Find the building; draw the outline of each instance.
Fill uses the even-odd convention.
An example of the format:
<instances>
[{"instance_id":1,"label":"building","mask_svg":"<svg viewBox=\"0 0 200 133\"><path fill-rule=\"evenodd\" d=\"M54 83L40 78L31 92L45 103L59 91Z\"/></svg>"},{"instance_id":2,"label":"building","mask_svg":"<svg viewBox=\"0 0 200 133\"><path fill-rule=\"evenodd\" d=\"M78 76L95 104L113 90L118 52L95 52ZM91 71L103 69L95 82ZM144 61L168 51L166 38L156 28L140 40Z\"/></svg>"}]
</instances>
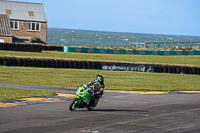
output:
<instances>
[{"instance_id":1,"label":"building","mask_svg":"<svg viewBox=\"0 0 200 133\"><path fill-rule=\"evenodd\" d=\"M12 43L13 42L13 38L12 33L10 26L9 19L8 15L6 15L0 14L0 43Z\"/></svg>"},{"instance_id":2,"label":"building","mask_svg":"<svg viewBox=\"0 0 200 133\"><path fill-rule=\"evenodd\" d=\"M0 43L36 43L34 42L46 43L47 27L47 22L44 11L42 3L29 3L25 2L7 1L1 0L0 3Z\"/></svg>"}]
</instances>

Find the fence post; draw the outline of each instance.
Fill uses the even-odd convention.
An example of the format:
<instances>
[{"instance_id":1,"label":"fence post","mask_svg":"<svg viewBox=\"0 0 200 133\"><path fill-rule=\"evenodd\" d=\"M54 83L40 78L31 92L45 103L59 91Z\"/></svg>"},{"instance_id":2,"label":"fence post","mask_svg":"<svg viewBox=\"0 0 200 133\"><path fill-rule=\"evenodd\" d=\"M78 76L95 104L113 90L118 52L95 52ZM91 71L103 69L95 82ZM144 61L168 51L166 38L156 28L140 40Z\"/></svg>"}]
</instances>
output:
<instances>
[{"instance_id":1,"label":"fence post","mask_svg":"<svg viewBox=\"0 0 200 133\"><path fill-rule=\"evenodd\" d=\"M164 49L166 49L166 41L164 44Z\"/></svg>"},{"instance_id":2,"label":"fence post","mask_svg":"<svg viewBox=\"0 0 200 133\"><path fill-rule=\"evenodd\" d=\"M192 41L191 43L191 48L192 46Z\"/></svg>"},{"instance_id":3,"label":"fence post","mask_svg":"<svg viewBox=\"0 0 200 133\"><path fill-rule=\"evenodd\" d=\"M171 42L171 47L172 49L173 42Z\"/></svg>"},{"instance_id":4,"label":"fence post","mask_svg":"<svg viewBox=\"0 0 200 133\"><path fill-rule=\"evenodd\" d=\"M185 49L186 47L186 41L185 43Z\"/></svg>"}]
</instances>

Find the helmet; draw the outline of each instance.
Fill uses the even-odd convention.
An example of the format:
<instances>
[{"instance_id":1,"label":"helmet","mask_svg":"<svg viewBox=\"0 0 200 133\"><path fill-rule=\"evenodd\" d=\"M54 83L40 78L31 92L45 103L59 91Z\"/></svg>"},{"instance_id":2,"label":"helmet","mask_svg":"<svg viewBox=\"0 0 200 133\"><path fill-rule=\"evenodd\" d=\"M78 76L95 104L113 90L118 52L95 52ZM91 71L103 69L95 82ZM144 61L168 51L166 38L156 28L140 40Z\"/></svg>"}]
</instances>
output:
<instances>
[{"instance_id":1,"label":"helmet","mask_svg":"<svg viewBox=\"0 0 200 133\"><path fill-rule=\"evenodd\" d=\"M104 77L101 75L97 75L96 77L96 81L100 84L102 84L104 81Z\"/></svg>"}]
</instances>

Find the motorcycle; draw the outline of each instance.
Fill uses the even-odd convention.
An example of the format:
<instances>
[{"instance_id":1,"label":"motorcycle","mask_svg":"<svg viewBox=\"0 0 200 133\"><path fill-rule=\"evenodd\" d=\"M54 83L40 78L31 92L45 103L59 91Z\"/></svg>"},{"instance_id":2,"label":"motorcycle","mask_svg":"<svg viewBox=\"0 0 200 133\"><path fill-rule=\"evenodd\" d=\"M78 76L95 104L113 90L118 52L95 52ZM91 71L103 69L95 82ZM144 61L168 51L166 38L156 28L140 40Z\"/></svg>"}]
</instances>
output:
<instances>
[{"instance_id":1,"label":"motorcycle","mask_svg":"<svg viewBox=\"0 0 200 133\"><path fill-rule=\"evenodd\" d=\"M87 107L88 110L94 110L92 109L96 106L97 102L91 101L95 99L91 98L93 97L94 91L93 89L89 87L85 88L84 89L85 84L80 86L79 87L76 92L76 96L72 101L70 104L69 109L71 111L73 111L77 109L78 108L83 108Z\"/></svg>"}]
</instances>

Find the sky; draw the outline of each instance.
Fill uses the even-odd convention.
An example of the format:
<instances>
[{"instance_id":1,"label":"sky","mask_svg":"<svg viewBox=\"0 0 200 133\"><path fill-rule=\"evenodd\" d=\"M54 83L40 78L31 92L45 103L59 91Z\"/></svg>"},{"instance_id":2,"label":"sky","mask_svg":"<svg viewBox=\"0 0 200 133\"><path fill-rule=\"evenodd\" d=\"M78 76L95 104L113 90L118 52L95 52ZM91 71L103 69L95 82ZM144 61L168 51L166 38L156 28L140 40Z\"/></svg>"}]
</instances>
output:
<instances>
[{"instance_id":1,"label":"sky","mask_svg":"<svg viewBox=\"0 0 200 133\"><path fill-rule=\"evenodd\" d=\"M84 30L105 31L118 32L139 33L156 34L177 35L181 35L200 36L200 0L10 0L13 1L31 2L38 3L43 3L43 5L47 21L47 28L56 28L71 29Z\"/></svg>"}]
</instances>

